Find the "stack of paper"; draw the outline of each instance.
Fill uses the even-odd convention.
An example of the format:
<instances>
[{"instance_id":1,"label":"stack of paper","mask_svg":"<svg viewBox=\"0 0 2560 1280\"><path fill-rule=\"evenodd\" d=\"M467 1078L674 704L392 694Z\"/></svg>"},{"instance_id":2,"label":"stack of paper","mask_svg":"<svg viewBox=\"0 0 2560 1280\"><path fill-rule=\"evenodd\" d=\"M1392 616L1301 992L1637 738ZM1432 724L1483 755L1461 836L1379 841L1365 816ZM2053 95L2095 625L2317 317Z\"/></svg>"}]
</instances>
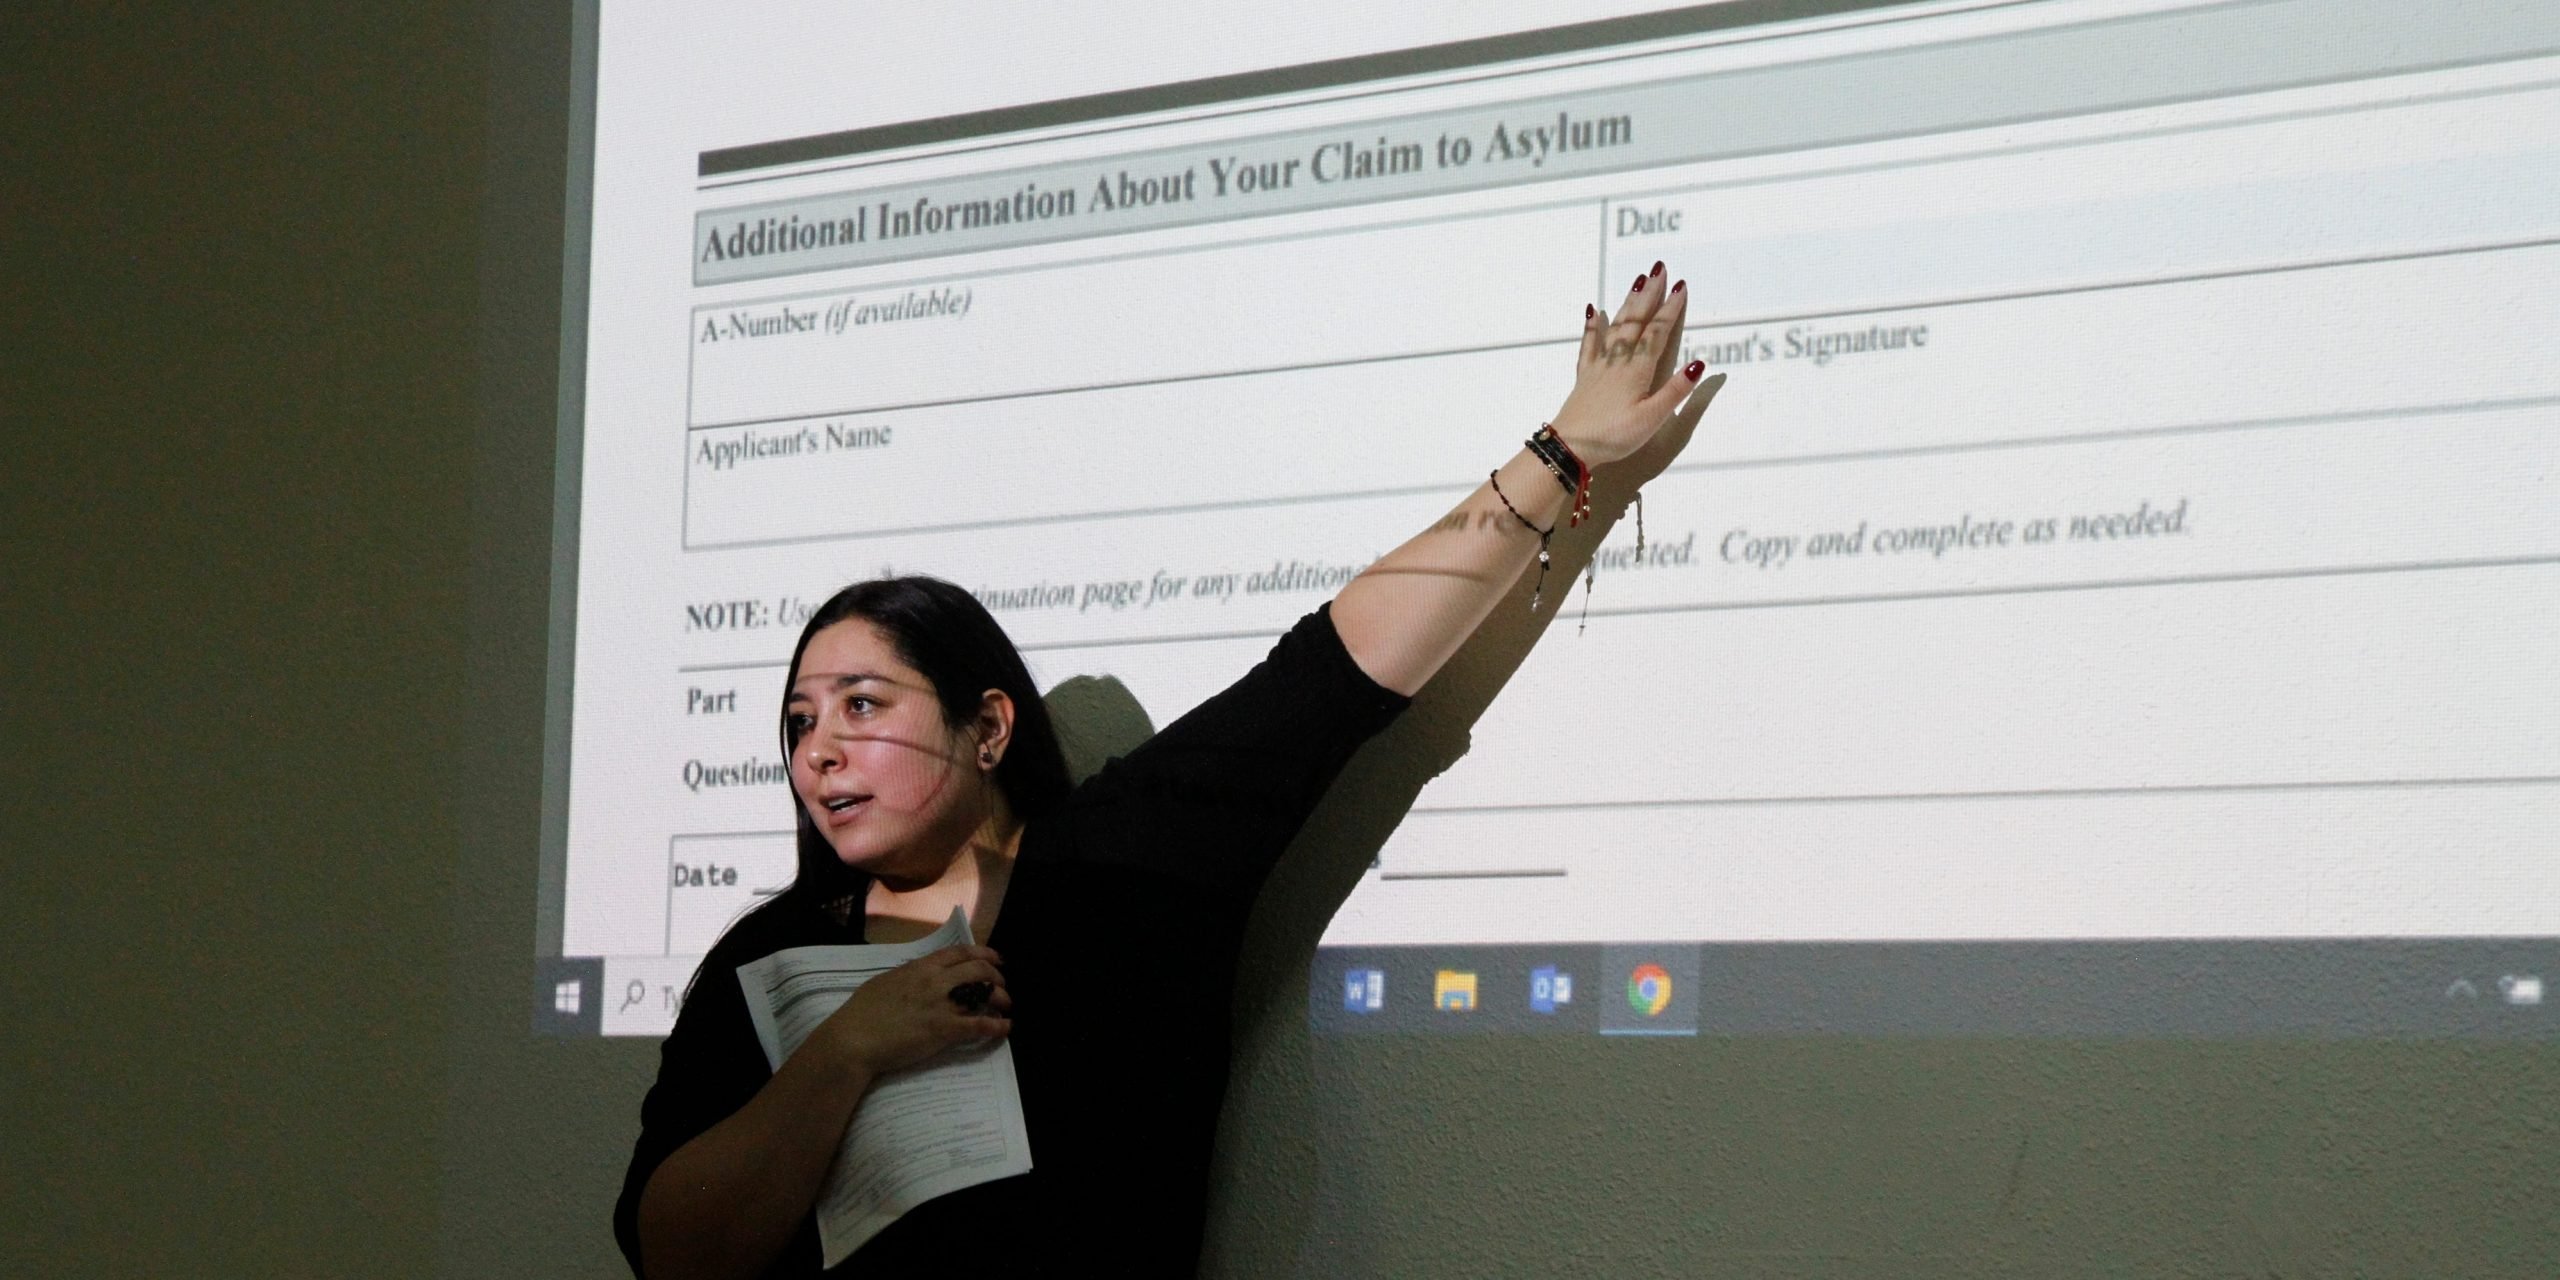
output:
<instances>
[{"instance_id":1,"label":"stack of paper","mask_svg":"<svg viewBox=\"0 0 2560 1280\"><path fill-rule=\"evenodd\" d=\"M1032 1165L1010 1046L1000 1040L955 1049L875 1082L852 1116L815 1208L826 1267L833 1267L907 1211L926 1200L969 1186L1030 1171ZM738 968L751 1017L769 1063L777 1068L865 981L928 953L972 940L965 913L955 909L950 920L928 937L897 945L815 946L782 951Z\"/></svg>"}]
</instances>

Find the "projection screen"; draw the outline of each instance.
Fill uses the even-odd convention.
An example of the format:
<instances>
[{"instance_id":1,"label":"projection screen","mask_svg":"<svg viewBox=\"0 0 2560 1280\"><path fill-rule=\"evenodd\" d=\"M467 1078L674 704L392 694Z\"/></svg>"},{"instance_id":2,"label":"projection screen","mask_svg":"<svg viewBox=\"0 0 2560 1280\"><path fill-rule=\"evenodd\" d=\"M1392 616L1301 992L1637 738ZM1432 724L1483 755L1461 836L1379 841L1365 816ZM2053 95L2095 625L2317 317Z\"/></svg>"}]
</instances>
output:
<instances>
[{"instance_id":1,"label":"projection screen","mask_svg":"<svg viewBox=\"0 0 2560 1280\"><path fill-rule=\"evenodd\" d=\"M704 948L792 869L790 802L775 730L784 662L810 608L851 579L928 572L971 588L1013 635L1043 686L1107 676L1161 726L1232 679L1361 567L1444 512L1562 398L1583 313L1662 259L1696 291L1686 345L1730 380L1694 445L1646 490L1644 548L1622 520L1535 649L1342 904L1315 959L1309 1017L1336 1033L2553 1035L2560 934L2560 6L2456 0L2147 0L1775 5L1743 2L1644 14L1616 6L1299 6L1308 30L1364 33L1246 49L1189 5L1118 6L1135 80L1089 49L1054 84L980 78L853 7L766 13L668 3L604 6L593 27L591 177L575 189L558 599L534 1025L557 1034L661 1035Z\"/></svg>"}]
</instances>

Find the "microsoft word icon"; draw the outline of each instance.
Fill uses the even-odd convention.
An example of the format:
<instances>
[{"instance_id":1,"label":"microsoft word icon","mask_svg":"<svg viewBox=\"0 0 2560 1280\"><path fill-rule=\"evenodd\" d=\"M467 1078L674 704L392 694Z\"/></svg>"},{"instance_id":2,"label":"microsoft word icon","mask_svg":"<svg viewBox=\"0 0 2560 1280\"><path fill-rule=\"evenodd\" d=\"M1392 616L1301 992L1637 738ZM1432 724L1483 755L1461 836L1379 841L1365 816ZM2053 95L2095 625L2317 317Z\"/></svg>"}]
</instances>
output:
<instances>
[{"instance_id":1,"label":"microsoft word icon","mask_svg":"<svg viewBox=\"0 0 2560 1280\"><path fill-rule=\"evenodd\" d=\"M1346 972L1344 983L1344 1009L1349 1012L1363 1014L1375 1013L1382 1009L1384 994L1384 974L1379 969L1354 969Z\"/></svg>"}]
</instances>

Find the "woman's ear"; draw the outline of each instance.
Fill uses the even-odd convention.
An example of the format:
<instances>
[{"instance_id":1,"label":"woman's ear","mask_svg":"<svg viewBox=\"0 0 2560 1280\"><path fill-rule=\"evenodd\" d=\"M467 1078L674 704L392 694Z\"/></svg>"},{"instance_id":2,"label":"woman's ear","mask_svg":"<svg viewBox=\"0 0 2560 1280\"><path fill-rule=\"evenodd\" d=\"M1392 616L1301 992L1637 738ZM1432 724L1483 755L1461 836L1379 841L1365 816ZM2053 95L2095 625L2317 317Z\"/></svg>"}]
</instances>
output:
<instances>
[{"instance_id":1,"label":"woman's ear","mask_svg":"<svg viewBox=\"0 0 2560 1280\"><path fill-rule=\"evenodd\" d=\"M983 694L972 728L977 741L977 758L982 768L991 769L1000 762L1009 746L1015 715L1015 704L1002 690L988 689Z\"/></svg>"}]
</instances>

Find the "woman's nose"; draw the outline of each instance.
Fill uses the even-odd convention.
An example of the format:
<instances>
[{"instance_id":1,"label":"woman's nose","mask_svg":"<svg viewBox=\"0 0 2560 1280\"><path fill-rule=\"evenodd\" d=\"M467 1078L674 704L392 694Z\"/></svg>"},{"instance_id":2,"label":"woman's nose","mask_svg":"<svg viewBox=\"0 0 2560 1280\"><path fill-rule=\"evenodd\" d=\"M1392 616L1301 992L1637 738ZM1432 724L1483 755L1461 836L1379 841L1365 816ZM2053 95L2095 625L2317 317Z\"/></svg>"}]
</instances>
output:
<instances>
[{"instance_id":1,"label":"woman's nose","mask_svg":"<svg viewBox=\"0 0 2560 1280\"><path fill-rule=\"evenodd\" d=\"M812 771L822 775L832 770L838 762L836 753L830 749L823 735L813 734L803 746L802 751Z\"/></svg>"}]
</instances>

